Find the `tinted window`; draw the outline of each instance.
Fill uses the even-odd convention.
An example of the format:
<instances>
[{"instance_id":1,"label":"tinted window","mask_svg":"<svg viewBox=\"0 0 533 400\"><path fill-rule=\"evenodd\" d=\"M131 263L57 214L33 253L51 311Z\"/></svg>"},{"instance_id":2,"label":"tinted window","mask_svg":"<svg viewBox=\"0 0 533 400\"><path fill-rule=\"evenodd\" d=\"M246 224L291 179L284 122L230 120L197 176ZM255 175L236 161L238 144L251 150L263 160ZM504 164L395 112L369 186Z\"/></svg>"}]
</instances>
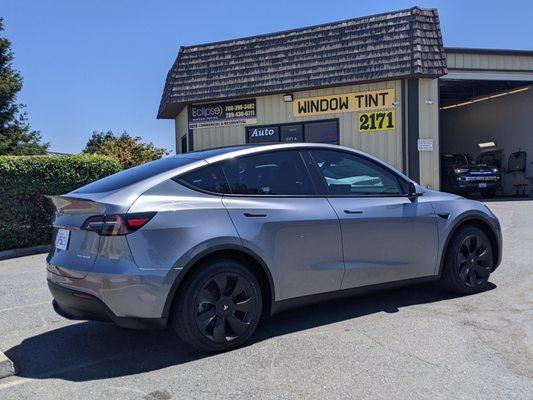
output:
<instances>
[{"instance_id":1,"label":"tinted window","mask_svg":"<svg viewBox=\"0 0 533 400\"><path fill-rule=\"evenodd\" d=\"M313 194L310 180L300 154L295 151L280 151L238 158L224 163L223 167L230 186L231 193L236 194L275 195L302 195Z\"/></svg>"},{"instance_id":2,"label":"tinted window","mask_svg":"<svg viewBox=\"0 0 533 400\"><path fill-rule=\"evenodd\" d=\"M338 121L324 121L322 122L313 122L305 124L305 142L328 143L337 144L339 140Z\"/></svg>"},{"instance_id":3,"label":"tinted window","mask_svg":"<svg viewBox=\"0 0 533 400\"><path fill-rule=\"evenodd\" d=\"M395 175L373 162L367 160L361 157L341 152L325 150L311 151L313 158L326 182L329 194L338 195L378 195L382 194L386 195L403 194L400 184Z\"/></svg>"},{"instance_id":4,"label":"tinted window","mask_svg":"<svg viewBox=\"0 0 533 400\"><path fill-rule=\"evenodd\" d=\"M294 124L292 125L285 125L281 126L280 134L281 136L281 142L304 142L303 129L303 124Z\"/></svg>"},{"instance_id":5,"label":"tinted window","mask_svg":"<svg viewBox=\"0 0 533 400\"><path fill-rule=\"evenodd\" d=\"M218 165L213 166L208 166L199 168L180 176L175 179L178 183L183 183L187 186L190 186L194 188L217 193L229 193L229 189L221 167Z\"/></svg>"},{"instance_id":6,"label":"tinted window","mask_svg":"<svg viewBox=\"0 0 533 400\"><path fill-rule=\"evenodd\" d=\"M190 163L197 161L197 158L189 157L182 155L177 156L167 157L158 160L143 164L114 174L84 186L73 192L77 193L101 193L116 190L159 174Z\"/></svg>"}]
</instances>

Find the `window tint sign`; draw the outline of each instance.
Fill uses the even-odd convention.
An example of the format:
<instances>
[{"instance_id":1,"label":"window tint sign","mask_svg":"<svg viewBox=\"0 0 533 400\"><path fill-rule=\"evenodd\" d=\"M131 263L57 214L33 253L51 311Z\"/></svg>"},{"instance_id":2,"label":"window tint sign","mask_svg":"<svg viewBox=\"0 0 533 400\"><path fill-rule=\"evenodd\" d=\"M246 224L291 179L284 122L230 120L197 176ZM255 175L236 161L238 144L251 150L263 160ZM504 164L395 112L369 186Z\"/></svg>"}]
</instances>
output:
<instances>
[{"instance_id":1,"label":"window tint sign","mask_svg":"<svg viewBox=\"0 0 533 400\"><path fill-rule=\"evenodd\" d=\"M257 122L256 103L256 99L246 99L242 100L238 100L214 103L193 105L189 106L188 119L189 125L189 129L195 129L231 125L253 124Z\"/></svg>"},{"instance_id":2,"label":"window tint sign","mask_svg":"<svg viewBox=\"0 0 533 400\"><path fill-rule=\"evenodd\" d=\"M337 113L367 111L385 109L394 107L393 103L395 99L395 89L386 89L377 91L359 92L315 97L295 99L292 105L293 116L300 117Z\"/></svg>"},{"instance_id":3,"label":"window tint sign","mask_svg":"<svg viewBox=\"0 0 533 400\"><path fill-rule=\"evenodd\" d=\"M265 126L263 127L247 127L247 135L248 143L259 143L280 142L279 126Z\"/></svg>"}]
</instances>

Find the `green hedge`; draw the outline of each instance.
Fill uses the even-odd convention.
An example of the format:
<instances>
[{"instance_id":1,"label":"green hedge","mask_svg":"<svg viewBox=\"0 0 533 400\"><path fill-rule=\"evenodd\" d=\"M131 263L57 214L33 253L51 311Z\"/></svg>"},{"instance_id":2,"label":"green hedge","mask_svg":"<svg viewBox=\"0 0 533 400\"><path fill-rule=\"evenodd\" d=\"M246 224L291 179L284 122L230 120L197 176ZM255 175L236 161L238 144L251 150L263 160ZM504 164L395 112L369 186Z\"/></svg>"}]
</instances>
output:
<instances>
[{"instance_id":1,"label":"green hedge","mask_svg":"<svg viewBox=\"0 0 533 400\"><path fill-rule=\"evenodd\" d=\"M64 156L0 156L0 250L25 247L51 243L51 219L54 211L51 202L43 196L63 194L108 175L120 171L120 165L114 158L92 155L68 155Z\"/></svg>"}]
</instances>

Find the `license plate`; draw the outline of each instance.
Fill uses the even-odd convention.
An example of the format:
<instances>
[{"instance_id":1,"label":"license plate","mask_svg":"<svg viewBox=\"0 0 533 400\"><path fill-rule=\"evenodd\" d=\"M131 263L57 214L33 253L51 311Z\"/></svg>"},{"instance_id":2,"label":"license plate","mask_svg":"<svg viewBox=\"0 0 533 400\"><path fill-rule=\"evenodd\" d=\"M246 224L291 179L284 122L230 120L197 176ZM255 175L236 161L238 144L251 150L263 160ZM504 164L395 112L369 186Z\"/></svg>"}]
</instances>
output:
<instances>
[{"instance_id":1,"label":"license plate","mask_svg":"<svg viewBox=\"0 0 533 400\"><path fill-rule=\"evenodd\" d=\"M485 183L479 183L479 188L486 188L487 186L487 184Z\"/></svg>"},{"instance_id":2,"label":"license plate","mask_svg":"<svg viewBox=\"0 0 533 400\"><path fill-rule=\"evenodd\" d=\"M58 249L63 250L67 250L69 241L70 231L67 229L58 229L58 230L55 242L55 247Z\"/></svg>"}]
</instances>

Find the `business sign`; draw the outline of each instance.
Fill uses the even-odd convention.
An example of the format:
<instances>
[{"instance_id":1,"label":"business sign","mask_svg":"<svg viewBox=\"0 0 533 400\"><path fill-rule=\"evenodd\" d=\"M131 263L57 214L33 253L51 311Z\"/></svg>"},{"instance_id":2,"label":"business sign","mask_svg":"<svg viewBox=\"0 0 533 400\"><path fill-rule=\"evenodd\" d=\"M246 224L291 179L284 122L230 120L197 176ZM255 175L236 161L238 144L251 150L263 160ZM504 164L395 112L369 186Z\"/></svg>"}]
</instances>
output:
<instances>
[{"instance_id":1,"label":"business sign","mask_svg":"<svg viewBox=\"0 0 533 400\"><path fill-rule=\"evenodd\" d=\"M385 109L394 107L395 93L394 89L373 91L352 93L295 99L292 106L293 116L300 117L337 113L367 111Z\"/></svg>"},{"instance_id":2,"label":"business sign","mask_svg":"<svg viewBox=\"0 0 533 400\"><path fill-rule=\"evenodd\" d=\"M358 127L360 133L370 133L378 131L393 130L395 129L395 110L383 110L379 111L360 113L358 116Z\"/></svg>"},{"instance_id":3,"label":"business sign","mask_svg":"<svg viewBox=\"0 0 533 400\"><path fill-rule=\"evenodd\" d=\"M243 100L237 100L214 103L193 105L189 106L188 119L189 129L194 129L233 125L251 124L257 122L256 103L256 99L245 99Z\"/></svg>"},{"instance_id":4,"label":"business sign","mask_svg":"<svg viewBox=\"0 0 533 400\"><path fill-rule=\"evenodd\" d=\"M418 151L422 152L427 151L433 151L433 139L429 138L425 138L421 139L418 139L417 141L417 145Z\"/></svg>"},{"instance_id":5,"label":"business sign","mask_svg":"<svg viewBox=\"0 0 533 400\"><path fill-rule=\"evenodd\" d=\"M260 143L279 142L280 140L279 126L265 126L263 127L249 127L246 129L247 135L248 143Z\"/></svg>"}]
</instances>

